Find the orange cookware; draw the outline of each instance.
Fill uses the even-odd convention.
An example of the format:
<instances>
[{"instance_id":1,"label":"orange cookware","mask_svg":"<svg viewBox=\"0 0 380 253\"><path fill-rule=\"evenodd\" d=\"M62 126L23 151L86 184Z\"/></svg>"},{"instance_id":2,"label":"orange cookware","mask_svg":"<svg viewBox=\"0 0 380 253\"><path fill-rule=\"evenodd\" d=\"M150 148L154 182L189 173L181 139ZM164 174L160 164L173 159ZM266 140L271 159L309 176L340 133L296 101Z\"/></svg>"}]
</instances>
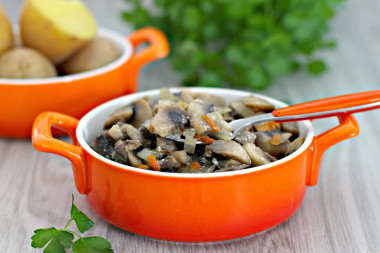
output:
<instances>
[{"instance_id":1,"label":"orange cookware","mask_svg":"<svg viewBox=\"0 0 380 253\"><path fill-rule=\"evenodd\" d=\"M338 113L339 125L318 136L314 136L314 131L310 121L298 121L301 136L306 137L303 145L295 152L284 158L266 165L236 171L200 174L187 174L160 172L140 169L111 161L92 150L89 145L103 129L103 123L114 110L146 95L157 99L160 91L154 90L133 94L115 99L97 107L84 116L81 120L57 112L46 112L39 115L34 122L32 140L34 147L40 151L54 153L68 158L72 163L75 183L79 192L86 195L88 203L97 214L113 225L140 235L165 240L187 242L206 242L228 240L247 236L270 228L286 220L297 211L302 202L308 186L313 186L317 183L320 163L324 152L333 145L343 140L356 136L359 132L359 125L350 113ZM302 104L287 109L275 109L276 115L288 115L300 112L312 113L316 111L329 110L343 103L347 107L380 102L380 90ZM195 92L206 92L224 97L228 102L252 94L247 92L227 89L205 88L191 88ZM53 138L51 132L52 126L66 130L73 140L72 144ZM286 106L283 102L257 94L279 108Z\"/></svg>"},{"instance_id":2,"label":"orange cookware","mask_svg":"<svg viewBox=\"0 0 380 253\"><path fill-rule=\"evenodd\" d=\"M161 31L149 27L138 30L126 38L118 33L103 28L99 29L99 36L109 38L121 51L121 56L113 62L107 65L97 69L77 74L49 78L37 79L10 79L0 78L0 136L11 137L30 137L33 121L38 114L48 110L52 110L79 118L96 106L115 97L135 92L137 89L137 80L139 69L146 64L154 60L166 57L169 51L168 41ZM149 46L137 52L136 48L145 43L149 43Z\"/></svg>"}]
</instances>

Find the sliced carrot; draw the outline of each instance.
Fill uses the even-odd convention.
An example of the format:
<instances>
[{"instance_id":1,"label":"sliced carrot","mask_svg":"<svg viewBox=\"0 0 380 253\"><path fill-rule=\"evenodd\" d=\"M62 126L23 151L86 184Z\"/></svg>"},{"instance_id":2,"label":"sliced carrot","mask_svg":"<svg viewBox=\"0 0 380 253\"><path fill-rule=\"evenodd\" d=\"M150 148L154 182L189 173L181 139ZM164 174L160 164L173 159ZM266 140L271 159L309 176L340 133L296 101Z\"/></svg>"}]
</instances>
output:
<instances>
[{"instance_id":1,"label":"sliced carrot","mask_svg":"<svg viewBox=\"0 0 380 253\"><path fill-rule=\"evenodd\" d=\"M143 169L148 169L148 165L139 165L138 168Z\"/></svg>"},{"instance_id":2,"label":"sliced carrot","mask_svg":"<svg viewBox=\"0 0 380 253\"><path fill-rule=\"evenodd\" d=\"M195 135L194 134L194 138L197 139L197 140L207 144L212 144L215 140L207 136Z\"/></svg>"},{"instance_id":3,"label":"sliced carrot","mask_svg":"<svg viewBox=\"0 0 380 253\"><path fill-rule=\"evenodd\" d=\"M220 131L219 127L206 115L201 115L202 119L211 127L213 131L218 132Z\"/></svg>"},{"instance_id":4,"label":"sliced carrot","mask_svg":"<svg viewBox=\"0 0 380 253\"><path fill-rule=\"evenodd\" d=\"M151 125L149 125L149 131L150 133L154 133L154 131L155 131L153 126Z\"/></svg>"},{"instance_id":5,"label":"sliced carrot","mask_svg":"<svg viewBox=\"0 0 380 253\"><path fill-rule=\"evenodd\" d=\"M197 161L195 161L190 164L190 168L193 170L197 170L202 167L201 166Z\"/></svg>"},{"instance_id":6,"label":"sliced carrot","mask_svg":"<svg viewBox=\"0 0 380 253\"><path fill-rule=\"evenodd\" d=\"M160 171L160 166L155 157L153 156L155 155L149 155L147 156L149 163L150 167L154 170L156 171Z\"/></svg>"}]
</instances>

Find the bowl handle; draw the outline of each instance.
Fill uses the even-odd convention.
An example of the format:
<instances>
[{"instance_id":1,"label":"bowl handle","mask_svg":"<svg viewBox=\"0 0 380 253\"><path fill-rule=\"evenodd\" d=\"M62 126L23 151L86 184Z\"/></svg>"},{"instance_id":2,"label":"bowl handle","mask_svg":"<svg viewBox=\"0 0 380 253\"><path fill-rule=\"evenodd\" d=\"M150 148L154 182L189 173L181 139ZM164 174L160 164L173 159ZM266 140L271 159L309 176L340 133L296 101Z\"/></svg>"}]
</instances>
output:
<instances>
[{"instance_id":1,"label":"bowl handle","mask_svg":"<svg viewBox=\"0 0 380 253\"><path fill-rule=\"evenodd\" d=\"M128 69L130 70L129 79L129 93L132 93L136 91L137 86L136 86L139 70L145 64L157 59L165 58L169 53L169 44L166 37L162 31L153 27L146 27L136 31L128 37L129 40L133 46L135 51L128 63ZM137 52L136 51L139 45L144 43L149 43L149 46Z\"/></svg>"},{"instance_id":2,"label":"bowl handle","mask_svg":"<svg viewBox=\"0 0 380 253\"><path fill-rule=\"evenodd\" d=\"M306 184L310 186L315 186L317 182L321 163L324 152L329 148L334 145L346 139L352 138L358 135L360 131L359 126L354 116L350 114L345 114L338 117L339 121L339 125L315 137L311 146L311 151L312 156L311 158L312 164L310 169L308 173L307 180Z\"/></svg>"},{"instance_id":3,"label":"bowl handle","mask_svg":"<svg viewBox=\"0 0 380 253\"><path fill-rule=\"evenodd\" d=\"M39 150L39 151L57 154L67 158L71 161L72 165L75 183L79 193L85 194L87 192L85 172L85 161L82 149L78 144L75 133L76 128L78 124L78 120L72 117L56 112L45 112L38 115L34 122L32 130L32 143L35 149ZM51 129L53 126L62 130L68 133L72 139L74 145L55 138L52 135Z\"/></svg>"}]
</instances>

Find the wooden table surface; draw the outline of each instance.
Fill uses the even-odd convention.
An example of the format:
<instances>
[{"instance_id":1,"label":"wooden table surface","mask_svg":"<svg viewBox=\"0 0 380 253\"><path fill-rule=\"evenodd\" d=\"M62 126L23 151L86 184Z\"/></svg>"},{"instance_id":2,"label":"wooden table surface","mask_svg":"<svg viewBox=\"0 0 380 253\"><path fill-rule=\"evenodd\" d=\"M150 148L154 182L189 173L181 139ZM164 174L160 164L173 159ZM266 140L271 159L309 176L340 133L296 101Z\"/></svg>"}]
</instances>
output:
<instances>
[{"instance_id":1,"label":"wooden table surface","mask_svg":"<svg viewBox=\"0 0 380 253\"><path fill-rule=\"evenodd\" d=\"M70 214L71 194L75 194L77 206L95 221L95 226L88 234L103 236L111 242L115 252L345 252L380 253L380 140L380 110L356 114L361 128L360 136L334 146L325 154L317 186L309 188L302 206L289 220L266 232L250 237L228 242L208 244L183 244L152 240L122 230L110 225L98 217L88 206L84 197L77 192L74 183L70 163L62 157L38 152L34 150L29 140L20 140L0 138L0 252L16 253L21 252L43 252L30 247L31 238L35 229L54 226L63 228ZM330 35L338 40L339 46L337 50L320 52L320 56L326 60L329 66L328 72L320 77L312 78L301 72L278 81L262 94L290 101L294 103L336 95L375 89L380 88L380 2L375 0L349 0L332 23ZM119 17L120 10L125 6L122 0L86 0L101 25L129 35L131 28L122 22ZM140 91L163 86L177 86L179 77L171 71L167 61L160 61L144 68L140 76ZM1 3L16 23L22 0L7 0ZM319 133L337 125L336 119L314 121L314 126Z\"/></svg>"}]
</instances>

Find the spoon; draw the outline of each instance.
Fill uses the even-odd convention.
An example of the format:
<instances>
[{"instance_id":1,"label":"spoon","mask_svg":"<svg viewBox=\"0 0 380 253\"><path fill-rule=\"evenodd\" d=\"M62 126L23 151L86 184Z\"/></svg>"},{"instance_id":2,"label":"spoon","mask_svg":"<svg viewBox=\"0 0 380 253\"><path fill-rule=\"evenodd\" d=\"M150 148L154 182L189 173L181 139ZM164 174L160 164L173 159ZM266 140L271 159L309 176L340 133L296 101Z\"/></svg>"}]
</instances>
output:
<instances>
[{"instance_id":1,"label":"spoon","mask_svg":"<svg viewBox=\"0 0 380 253\"><path fill-rule=\"evenodd\" d=\"M270 121L283 122L290 122L330 117L335 116L339 116L344 114L361 112L380 108L380 90L375 90L373 91L369 91L344 95L321 99L312 101L289 106L273 110L272 112L256 116L254 116L236 120L229 122L233 129L233 137L239 134L243 129L253 125ZM177 136L167 136L166 138L176 141L182 142L185 140ZM203 144L203 143L197 140L197 144Z\"/></svg>"}]
</instances>

